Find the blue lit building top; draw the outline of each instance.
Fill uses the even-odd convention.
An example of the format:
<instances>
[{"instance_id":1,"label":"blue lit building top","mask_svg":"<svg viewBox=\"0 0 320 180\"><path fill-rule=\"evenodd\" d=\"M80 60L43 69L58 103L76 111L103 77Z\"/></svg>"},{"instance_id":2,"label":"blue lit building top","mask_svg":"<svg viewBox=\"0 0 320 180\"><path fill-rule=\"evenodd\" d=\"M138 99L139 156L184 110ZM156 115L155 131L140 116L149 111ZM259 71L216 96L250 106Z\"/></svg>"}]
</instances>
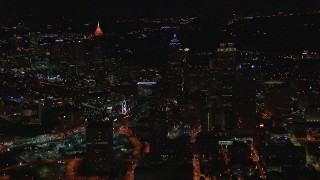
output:
<instances>
[{"instance_id":1,"label":"blue lit building top","mask_svg":"<svg viewBox=\"0 0 320 180\"><path fill-rule=\"evenodd\" d=\"M177 37L176 32L175 34L174 32L173 37L170 42L170 45L180 45L180 42Z\"/></svg>"}]
</instances>

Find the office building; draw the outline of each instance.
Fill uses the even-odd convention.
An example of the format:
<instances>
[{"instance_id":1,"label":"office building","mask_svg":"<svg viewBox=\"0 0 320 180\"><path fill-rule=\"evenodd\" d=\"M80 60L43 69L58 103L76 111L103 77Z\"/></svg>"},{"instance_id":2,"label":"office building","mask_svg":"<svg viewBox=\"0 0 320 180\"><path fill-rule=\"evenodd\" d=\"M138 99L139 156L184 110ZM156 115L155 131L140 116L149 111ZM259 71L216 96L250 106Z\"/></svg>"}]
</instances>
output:
<instances>
[{"instance_id":1,"label":"office building","mask_svg":"<svg viewBox=\"0 0 320 180\"><path fill-rule=\"evenodd\" d=\"M113 148L113 129L112 122L107 120L96 119L88 120L86 132L86 167L88 174L99 175L106 175L110 174L113 156L112 154ZM91 112L95 114L97 112Z\"/></svg>"}]
</instances>

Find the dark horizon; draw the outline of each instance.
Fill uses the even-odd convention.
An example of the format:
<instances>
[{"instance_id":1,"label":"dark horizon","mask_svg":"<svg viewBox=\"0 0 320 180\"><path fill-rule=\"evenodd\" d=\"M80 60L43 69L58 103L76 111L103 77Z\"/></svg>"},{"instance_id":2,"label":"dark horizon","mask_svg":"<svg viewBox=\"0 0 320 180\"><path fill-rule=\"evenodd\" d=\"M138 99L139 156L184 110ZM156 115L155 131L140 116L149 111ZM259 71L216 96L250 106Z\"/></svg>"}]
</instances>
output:
<instances>
[{"instance_id":1,"label":"dark horizon","mask_svg":"<svg viewBox=\"0 0 320 180\"><path fill-rule=\"evenodd\" d=\"M320 3L319 1L311 0L282 0L281 2L274 0L265 1L259 0L228 0L224 1L212 0L213 1L205 0L200 1L192 0L185 1L183 0L176 0L172 1L166 0L155 0L151 2L147 0L139 0L133 1L129 0L109 1L98 0L90 1L68 1L58 0L54 1L32 0L27 1L14 0L8 1L0 8L1 12L0 14L4 17L15 15L21 16L34 15L39 19L53 18L64 16L77 19L89 19L109 17L112 18L139 17L167 16L182 15L196 15L201 14L210 16L221 17L229 15L234 11L240 13L248 14L258 12L267 13L281 11L295 11L303 9L305 11L318 10Z\"/></svg>"}]
</instances>

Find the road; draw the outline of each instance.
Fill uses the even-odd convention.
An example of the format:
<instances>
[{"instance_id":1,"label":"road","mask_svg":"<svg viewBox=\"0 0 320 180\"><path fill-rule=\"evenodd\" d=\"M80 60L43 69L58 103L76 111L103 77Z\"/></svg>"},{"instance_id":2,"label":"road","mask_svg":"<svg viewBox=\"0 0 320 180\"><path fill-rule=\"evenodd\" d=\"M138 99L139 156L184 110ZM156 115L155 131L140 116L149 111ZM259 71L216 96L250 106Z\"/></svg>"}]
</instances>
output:
<instances>
[{"instance_id":1,"label":"road","mask_svg":"<svg viewBox=\"0 0 320 180\"><path fill-rule=\"evenodd\" d=\"M222 145L219 146L219 151L223 158L226 165L228 165L230 161L230 155L227 150L227 148L226 148Z\"/></svg>"},{"instance_id":2,"label":"road","mask_svg":"<svg viewBox=\"0 0 320 180\"><path fill-rule=\"evenodd\" d=\"M196 137L197 139L198 133L202 132L201 131L201 121L198 120L195 124L195 126L193 130L192 134L190 138L190 142L193 143L197 142L196 141Z\"/></svg>"},{"instance_id":3,"label":"road","mask_svg":"<svg viewBox=\"0 0 320 180\"><path fill-rule=\"evenodd\" d=\"M260 178L265 179L267 179L265 169L261 163L260 161L259 154L255 147L252 144L250 148L251 150L251 158L254 163L256 163L256 165L259 171L260 177Z\"/></svg>"},{"instance_id":4,"label":"road","mask_svg":"<svg viewBox=\"0 0 320 180\"><path fill-rule=\"evenodd\" d=\"M203 174L201 174L200 161L201 154L194 154L193 161L193 176L194 174L193 180L200 180L201 177L205 178L205 180L209 180L209 177L207 177ZM191 135L190 140L191 143L195 143L198 135L201 131L201 122L199 119L195 124L193 131Z\"/></svg>"},{"instance_id":5,"label":"road","mask_svg":"<svg viewBox=\"0 0 320 180\"><path fill-rule=\"evenodd\" d=\"M124 176L124 180L134 180L134 171L137 166L142 150L142 145L138 138L134 136L133 135L131 129L130 129L128 124L128 120L125 120L120 128L114 133L118 134L127 135L131 143L134 147L134 151L133 151L132 156L133 162L132 160L130 165L129 163L127 174Z\"/></svg>"}]
</instances>

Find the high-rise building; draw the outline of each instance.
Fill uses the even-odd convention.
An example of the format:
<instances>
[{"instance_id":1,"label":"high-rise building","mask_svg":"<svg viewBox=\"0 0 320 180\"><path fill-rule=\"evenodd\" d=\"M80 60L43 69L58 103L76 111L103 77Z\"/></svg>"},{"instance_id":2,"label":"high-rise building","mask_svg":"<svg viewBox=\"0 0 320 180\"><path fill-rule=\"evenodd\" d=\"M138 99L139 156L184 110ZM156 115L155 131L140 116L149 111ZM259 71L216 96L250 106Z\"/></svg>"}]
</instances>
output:
<instances>
[{"instance_id":1,"label":"high-rise building","mask_svg":"<svg viewBox=\"0 0 320 180\"><path fill-rule=\"evenodd\" d=\"M268 90L266 95L265 96L265 113L267 114L278 115L282 115L289 114L291 111L292 98L291 97L292 91L290 88L281 86L275 86L277 87L273 87Z\"/></svg>"},{"instance_id":2,"label":"high-rise building","mask_svg":"<svg viewBox=\"0 0 320 180\"><path fill-rule=\"evenodd\" d=\"M103 33L100 27L100 25L98 21L97 27L95 31L94 35L100 37L98 36L103 36Z\"/></svg>"},{"instance_id":3,"label":"high-rise building","mask_svg":"<svg viewBox=\"0 0 320 180\"><path fill-rule=\"evenodd\" d=\"M45 105L45 99L40 99L39 104L39 120L43 126L44 122L45 124L44 119Z\"/></svg>"},{"instance_id":4,"label":"high-rise building","mask_svg":"<svg viewBox=\"0 0 320 180\"><path fill-rule=\"evenodd\" d=\"M203 110L203 114L201 126L202 130L202 132L209 132L213 130L215 124L214 123L214 117L213 113L211 109L207 108L208 109Z\"/></svg>"},{"instance_id":5,"label":"high-rise building","mask_svg":"<svg viewBox=\"0 0 320 180\"><path fill-rule=\"evenodd\" d=\"M252 80L238 80L233 83L232 108L234 113L235 123L234 121L235 129L251 130L255 129L257 125L256 116L256 82Z\"/></svg>"},{"instance_id":6,"label":"high-rise building","mask_svg":"<svg viewBox=\"0 0 320 180\"><path fill-rule=\"evenodd\" d=\"M220 81L219 86L218 84L219 90L218 89L219 94L219 103L224 107L231 107L232 105L233 83L235 79L236 61L237 50L235 48L233 43L221 43L217 51L217 56L214 62L213 63L213 68L217 77L217 80Z\"/></svg>"},{"instance_id":7,"label":"high-rise building","mask_svg":"<svg viewBox=\"0 0 320 180\"><path fill-rule=\"evenodd\" d=\"M234 46L234 43L221 43L216 53L216 59L213 61L212 59L210 63L210 68L212 68L219 72L226 73L234 73L234 71L236 67L236 62L237 50Z\"/></svg>"},{"instance_id":8,"label":"high-rise building","mask_svg":"<svg viewBox=\"0 0 320 180\"><path fill-rule=\"evenodd\" d=\"M219 91L218 89L219 95L219 103L224 107L232 107L232 103L233 89L234 76L230 74L224 74L224 75L219 78L221 79L219 79L221 83L219 85Z\"/></svg>"},{"instance_id":9,"label":"high-rise building","mask_svg":"<svg viewBox=\"0 0 320 180\"><path fill-rule=\"evenodd\" d=\"M92 51L91 58L94 58L89 60L89 63L93 70L94 69L95 69L95 73L98 73L96 74L98 77L99 72L103 66L103 62L105 61L106 53L106 42L99 24L99 21L96 29L94 33L95 37L93 42L91 45L93 46L90 48Z\"/></svg>"},{"instance_id":10,"label":"high-rise building","mask_svg":"<svg viewBox=\"0 0 320 180\"><path fill-rule=\"evenodd\" d=\"M86 165L88 174L101 175L106 175L110 174L113 156L112 154L113 148L113 130L112 121L105 119L100 118L100 116L95 114L100 114L95 111L91 111L92 117L99 117L96 119L88 120L86 131Z\"/></svg>"},{"instance_id":11,"label":"high-rise building","mask_svg":"<svg viewBox=\"0 0 320 180\"><path fill-rule=\"evenodd\" d=\"M32 52L36 50L38 45L37 43L36 34L34 33L30 33L28 34L29 40L29 46L28 50Z\"/></svg>"},{"instance_id":12,"label":"high-rise building","mask_svg":"<svg viewBox=\"0 0 320 180\"><path fill-rule=\"evenodd\" d=\"M176 34L174 34L172 39L168 47L168 72L169 90L173 97L175 98L183 93L184 93L185 89L186 74L187 66L187 60L189 52L189 48L183 48L183 47L178 39Z\"/></svg>"},{"instance_id":13,"label":"high-rise building","mask_svg":"<svg viewBox=\"0 0 320 180\"><path fill-rule=\"evenodd\" d=\"M173 37L170 42L168 49L168 61L169 65L174 65L181 64L187 61L187 54L182 51L185 49L183 49L181 44L175 33L173 36Z\"/></svg>"}]
</instances>

